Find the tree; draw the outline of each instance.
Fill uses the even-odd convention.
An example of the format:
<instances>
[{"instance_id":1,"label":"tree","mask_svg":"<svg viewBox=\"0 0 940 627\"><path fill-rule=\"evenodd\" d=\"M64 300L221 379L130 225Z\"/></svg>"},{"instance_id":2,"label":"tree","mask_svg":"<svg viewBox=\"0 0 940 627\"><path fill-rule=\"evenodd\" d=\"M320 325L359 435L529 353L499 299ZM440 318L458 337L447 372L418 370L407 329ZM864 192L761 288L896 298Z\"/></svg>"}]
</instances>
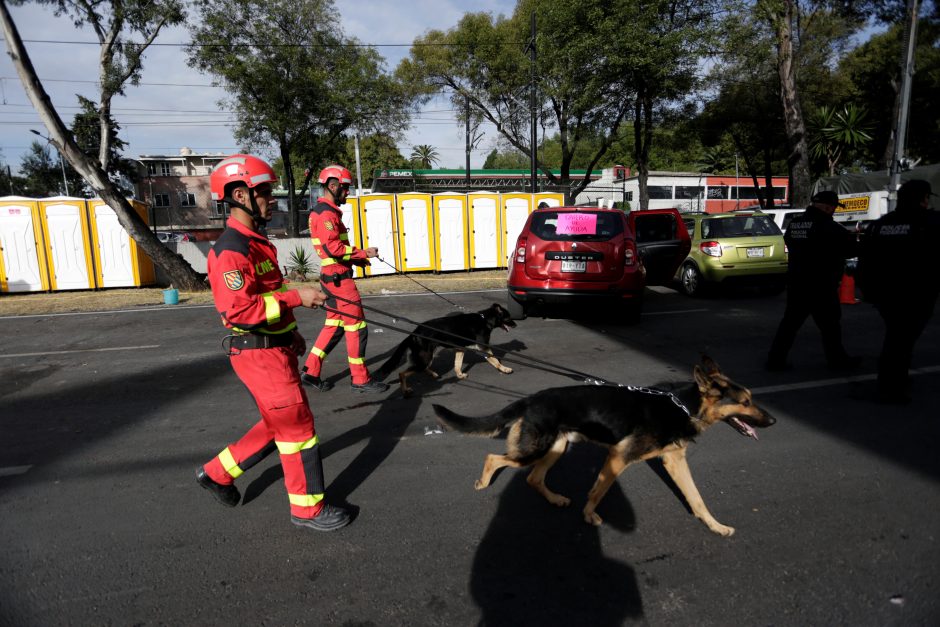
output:
<instances>
[{"instance_id":1,"label":"tree","mask_svg":"<svg viewBox=\"0 0 940 627\"><path fill-rule=\"evenodd\" d=\"M458 111L469 99L473 115L488 120L513 147L530 158L539 146L532 146L529 95L531 69L529 43L537 47L537 118L558 137L558 176L553 173L544 155L537 155L537 163L550 185L564 187L569 201L590 182L589 174L575 181L570 174L577 154L586 146L592 149L581 167L590 172L598 166L611 146L621 138L625 120L640 117L642 140L652 136L644 130L667 102L687 93L698 59L699 48L718 1L638 3L634 0L574 0L562 4L519 0L511 18L495 18L485 13L467 14L448 32L432 31L414 41L410 56L399 65L398 73L414 80L426 80L430 91L449 91ZM530 21L534 11L538 31L535 42L530 42ZM638 154L639 162L648 159L648 141Z\"/></svg>"},{"instance_id":2,"label":"tree","mask_svg":"<svg viewBox=\"0 0 940 627\"><path fill-rule=\"evenodd\" d=\"M58 156L54 155L48 144L36 141L30 143L29 151L21 158L20 171L22 178L19 193L24 196L39 197L65 195L61 165Z\"/></svg>"},{"instance_id":3,"label":"tree","mask_svg":"<svg viewBox=\"0 0 940 627\"><path fill-rule=\"evenodd\" d=\"M809 145L810 152L814 158L824 160L828 176L834 176L839 164L848 152L862 148L871 141L870 126L867 121L867 112L864 107L860 107L853 104L847 104L840 109L823 106L816 109L807 120L811 139Z\"/></svg>"},{"instance_id":4,"label":"tree","mask_svg":"<svg viewBox=\"0 0 940 627\"><path fill-rule=\"evenodd\" d=\"M439 162L439 154L431 145L418 145L413 147L410 157L411 161L420 169L431 169L433 165Z\"/></svg>"},{"instance_id":5,"label":"tree","mask_svg":"<svg viewBox=\"0 0 940 627\"><path fill-rule=\"evenodd\" d=\"M377 170L386 169L410 168L412 163L399 152L393 136L383 133L376 134L360 137L359 143L362 186L366 189L371 189L374 174ZM348 138L345 143L344 149L337 160L339 163L346 164L355 176L355 148L353 138Z\"/></svg>"},{"instance_id":6,"label":"tree","mask_svg":"<svg viewBox=\"0 0 940 627\"><path fill-rule=\"evenodd\" d=\"M100 115L95 105L91 100L79 95L78 100L82 110L74 116L72 124L72 132L77 144L88 156L93 158L100 153ZM110 180L120 187L125 179L135 183L139 176L138 172L133 162L120 156L127 145L119 136L120 126L109 114L107 123L109 138L109 153L106 161L108 165L107 172ZM133 194L132 190L120 188L125 195Z\"/></svg>"},{"instance_id":7,"label":"tree","mask_svg":"<svg viewBox=\"0 0 940 627\"><path fill-rule=\"evenodd\" d=\"M137 84L141 75L143 54L165 26L179 23L184 15L180 0L107 0L100 2L89 0L37 0L52 7L56 16L68 16L77 28L89 25L99 41L99 100L97 106L99 117L100 143L98 157L90 157L82 151L58 114L37 75L4 0L0 0L0 20L9 54L27 94L49 135L50 141L101 199L115 211L121 225L155 263L162 267L178 288L190 290L205 289L205 283L185 260L162 245L132 207L120 189L108 177L112 136L109 124L112 97L123 93L126 83ZM143 39L139 42L132 42L131 37Z\"/></svg>"},{"instance_id":8,"label":"tree","mask_svg":"<svg viewBox=\"0 0 940 627\"><path fill-rule=\"evenodd\" d=\"M192 29L193 43L188 50L190 66L215 76L230 96L223 105L234 110L237 120L235 137L252 149L276 145L286 178L280 182L288 191L289 237L298 234L298 199L306 193L311 177L343 150L348 135L354 131L364 136L377 131L396 136L408 123L413 90L384 73L384 62L377 52L344 35L335 18L337 11L332 0L201 0L198 5L199 17ZM297 190L293 162L301 158L307 174Z\"/></svg>"}]
</instances>

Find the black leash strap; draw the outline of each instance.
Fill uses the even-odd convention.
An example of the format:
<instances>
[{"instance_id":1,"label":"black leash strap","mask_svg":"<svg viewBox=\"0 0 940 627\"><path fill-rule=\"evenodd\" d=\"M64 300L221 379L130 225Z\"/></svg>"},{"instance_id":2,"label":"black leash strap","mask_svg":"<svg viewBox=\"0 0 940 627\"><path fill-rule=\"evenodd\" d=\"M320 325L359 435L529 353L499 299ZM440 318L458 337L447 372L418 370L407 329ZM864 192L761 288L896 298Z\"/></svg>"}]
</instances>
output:
<instances>
[{"instance_id":1,"label":"black leash strap","mask_svg":"<svg viewBox=\"0 0 940 627\"><path fill-rule=\"evenodd\" d=\"M463 312L465 308L448 299L415 279L406 273L398 269L392 264L380 257L376 257L380 261L394 270L396 274L398 274L412 281L424 289L445 301Z\"/></svg>"}]
</instances>

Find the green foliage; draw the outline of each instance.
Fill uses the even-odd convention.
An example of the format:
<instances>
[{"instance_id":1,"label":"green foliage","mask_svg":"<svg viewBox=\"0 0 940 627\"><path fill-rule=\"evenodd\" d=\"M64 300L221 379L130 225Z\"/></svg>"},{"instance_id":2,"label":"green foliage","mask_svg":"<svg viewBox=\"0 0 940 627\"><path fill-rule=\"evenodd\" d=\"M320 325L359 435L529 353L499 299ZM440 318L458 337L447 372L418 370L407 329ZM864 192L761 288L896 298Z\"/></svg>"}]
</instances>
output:
<instances>
[{"instance_id":1,"label":"green foliage","mask_svg":"<svg viewBox=\"0 0 940 627\"><path fill-rule=\"evenodd\" d=\"M287 270L292 273L302 276L305 280L308 275L312 274L314 269L313 258L306 249L298 245L290 253L287 266Z\"/></svg>"},{"instance_id":2,"label":"green foliage","mask_svg":"<svg viewBox=\"0 0 940 627\"><path fill-rule=\"evenodd\" d=\"M30 145L28 152L23 155L19 169L22 177L20 186L16 193L30 197L43 197L65 194L60 160L55 148L46 142L34 141Z\"/></svg>"},{"instance_id":3,"label":"green foliage","mask_svg":"<svg viewBox=\"0 0 940 627\"><path fill-rule=\"evenodd\" d=\"M100 115L94 102L78 94L79 105L82 110L74 116L71 128L75 140L81 150L92 159L97 159L100 151L101 137ZM112 181L119 186L123 178L133 182L137 181L139 175L133 161L122 158L121 154L127 145L119 136L120 126L111 115L107 115L107 130L109 138L109 149L107 161L108 167L107 173ZM78 189L80 185L84 186L79 175L70 169L69 174L74 176L75 186L71 189ZM131 195L133 191L121 187L122 191L127 195Z\"/></svg>"},{"instance_id":4,"label":"green foliage","mask_svg":"<svg viewBox=\"0 0 940 627\"><path fill-rule=\"evenodd\" d=\"M851 103L845 105L840 109L823 106L818 108L811 113L807 121L807 128L810 134L809 146L812 158L823 161L826 169L825 174L833 177L839 164L846 155L870 143L872 138L865 108Z\"/></svg>"},{"instance_id":5,"label":"green foliage","mask_svg":"<svg viewBox=\"0 0 940 627\"><path fill-rule=\"evenodd\" d=\"M439 154L433 146L427 145L418 145L413 147L410 157L412 163L416 169L431 169L433 165L439 163Z\"/></svg>"},{"instance_id":6,"label":"green foliage","mask_svg":"<svg viewBox=\"0 0 940 627\"><path fill-rule=\"evenodd\" d=\"M236 111L236 138L251 149L276 145L286 176L282 186L295 190L293 161L299 158L305 167L317 169L343 150L348 137L354 130L363 135L379 132L395 135L407 126L414 89L384 72L384 61L374 48L365 47L343 33L335 17L337 12L331 0L201 0L198 5L199 18L191 28L193 44L188 50L190 66L215 76L230 94L226 105ZM289 234L296 234L296 199L291 196Z\"/></svg>"}]
</instances>

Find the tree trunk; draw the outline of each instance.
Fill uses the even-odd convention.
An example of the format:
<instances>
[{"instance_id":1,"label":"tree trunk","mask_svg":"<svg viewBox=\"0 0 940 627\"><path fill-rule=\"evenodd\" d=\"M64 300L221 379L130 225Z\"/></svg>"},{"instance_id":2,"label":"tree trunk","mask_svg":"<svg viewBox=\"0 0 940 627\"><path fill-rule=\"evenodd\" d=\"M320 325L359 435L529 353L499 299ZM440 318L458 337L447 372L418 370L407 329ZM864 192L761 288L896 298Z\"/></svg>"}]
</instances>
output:
<instances>
[{"instance_id":1,"label":"tree trunk","mask_svg":"<svg viewBox=\"0 0 940 627\"><path fill-rule=\"evenodd\" d=\"M811 193L811 181L809 169L805 124L802 112L796 83L793 40L794 0L784 0L781 14L774 15L778 50L778 69L781 85L781 96L786 130L790 151L787 162L792 173L791 204L795 206L804 206L808 203Z\"/></svg>"},{"instance_id":2,"label":"tree trunk","mask_svg":"<svg viewBox=\"0 0 940 627\"><path fill-rule=\"evenodd\" d=\"M149 229L117 187L112 183L100 165L83 153L51 104L51 100L39 80L4 0L0 0L0 20L11 59L24 86L25 90L42 122L50 134L50 140L75 170L115 212L120 224L148 256L168 274L175 288L192 291L205 290L207 285L203 278L179 255L172 252L164 246Z\"/></svg>"},{"instance_id":3,"label":"tree trunk","mask_svg":"<svg viewBox=\"0 0 940 627\"><path fill-rule=\"evenodd\" d=\"M648 180L649 170L649 151L652 140L652 102L645 89L640 87L637 92L637 97L634 109L634 155L637 165L639 192L639 210L647 210L649 206Z\"/></svg>"}]
</instances>

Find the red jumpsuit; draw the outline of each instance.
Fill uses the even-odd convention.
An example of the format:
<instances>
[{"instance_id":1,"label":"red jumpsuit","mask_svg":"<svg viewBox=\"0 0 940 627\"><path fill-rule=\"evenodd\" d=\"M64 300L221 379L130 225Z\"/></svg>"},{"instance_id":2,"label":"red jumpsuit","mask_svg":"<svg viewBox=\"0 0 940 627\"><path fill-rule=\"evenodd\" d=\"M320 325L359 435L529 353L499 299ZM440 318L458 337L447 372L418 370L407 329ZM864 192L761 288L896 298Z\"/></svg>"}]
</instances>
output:
<instances>
[{"instance_id":1,"label":"red jumpsuit","mask_svg":"<svg viewBox=\"0 0 940 627\"><path fill-rule=\"evenodd\" d=\"M324 292L331 296L325 305L339 312L327 311L325 323L305 362L304 371L312 376L319 377L324 359L339 342L341 338L345 338L352 384L363 384L369 382L370 376L365 363L365 355L368 333L360 298L353 276L352 265L368 265L365 251L350 245L347 229L343 223L341 211L331 200L321 197L311 212L309 222L313 246L321 260L320 278Z\"/></svg>"},{"instance_id":2,"label":"red jumpsuit","mask_svg":"<svg viewBox=\"0 0 940 627\"><path fill-rule=\"evenodd\" d=\"M236 336L250 334L245 340L258 340L276 345L270 348L232 348L230 359L233 369L255 399L262 418L241 439L227 447L204 466L206 474L218 484L229 485L244 472L275 450L279 452L292 515L301 518L313 518L320 512L325 490L320 450L312 413L297 371L297 356L291 346L297 327L292 309L302 304L298 291L284 289L275 248L264 235L258 234L230 217L224 231L208 255L208 275L217 309L225 326L233 330Z\"/></svg>"}]
</instances>

